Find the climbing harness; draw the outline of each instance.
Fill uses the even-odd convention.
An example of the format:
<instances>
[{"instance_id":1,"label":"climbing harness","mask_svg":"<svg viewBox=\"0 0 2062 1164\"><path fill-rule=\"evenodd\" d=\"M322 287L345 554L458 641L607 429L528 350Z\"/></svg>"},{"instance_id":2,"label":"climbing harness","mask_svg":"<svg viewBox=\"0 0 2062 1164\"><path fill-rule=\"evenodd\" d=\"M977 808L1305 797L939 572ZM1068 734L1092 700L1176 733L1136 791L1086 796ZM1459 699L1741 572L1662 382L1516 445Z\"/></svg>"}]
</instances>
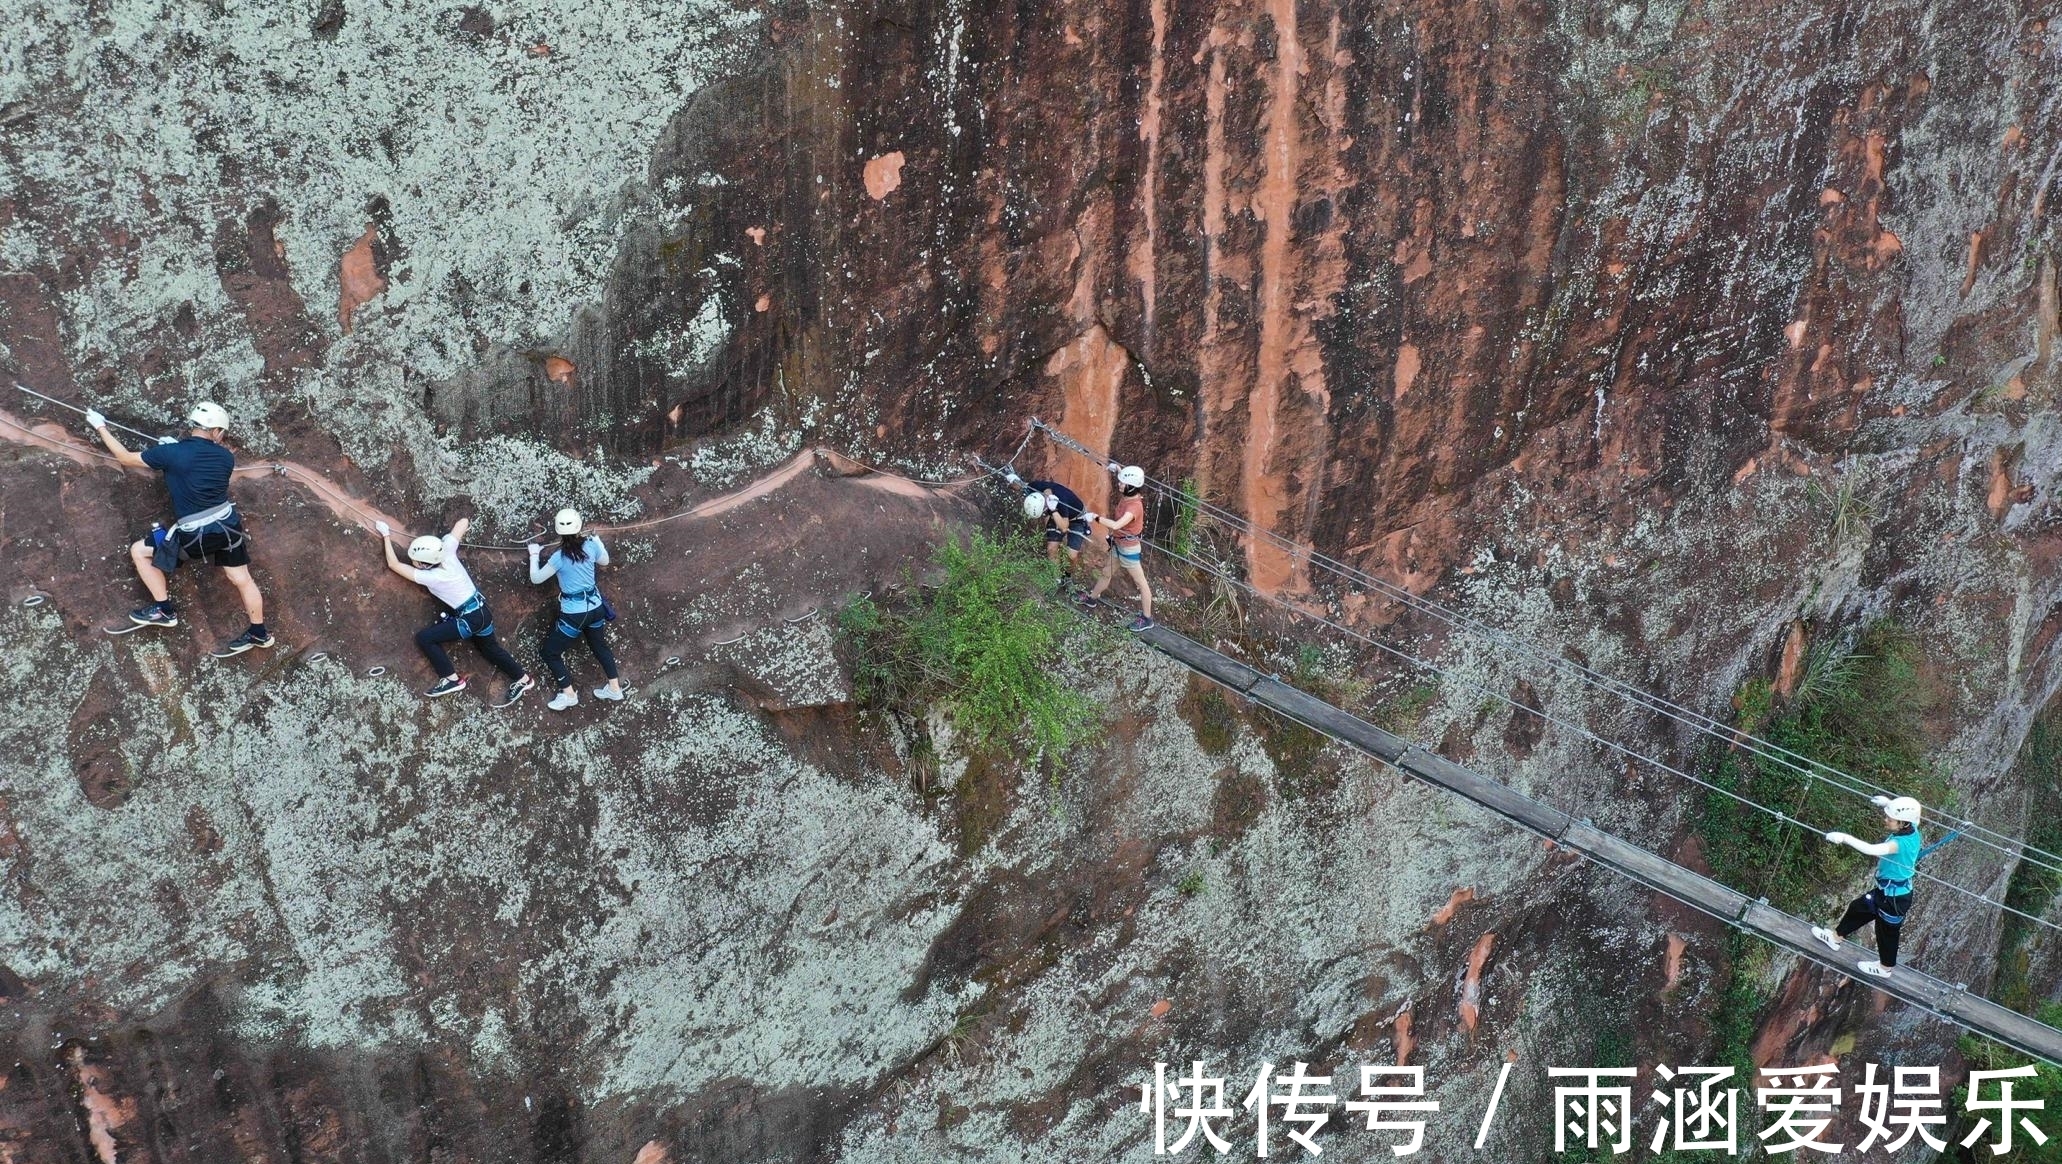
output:
<instances>
[{"instance_id":1,"label":"climbing harness","mask_svg":"<svg viewBox=\"0 0 2062 1164\"><path fill-rule=\"evenodd\" d=\"M483 594L477 592L447 617L455 618L457 630L462 640L492 637L495 633L495 627L487 610ZM485 614L485 626L475 626L474 616Z\"/></svg>"}]
</instances>

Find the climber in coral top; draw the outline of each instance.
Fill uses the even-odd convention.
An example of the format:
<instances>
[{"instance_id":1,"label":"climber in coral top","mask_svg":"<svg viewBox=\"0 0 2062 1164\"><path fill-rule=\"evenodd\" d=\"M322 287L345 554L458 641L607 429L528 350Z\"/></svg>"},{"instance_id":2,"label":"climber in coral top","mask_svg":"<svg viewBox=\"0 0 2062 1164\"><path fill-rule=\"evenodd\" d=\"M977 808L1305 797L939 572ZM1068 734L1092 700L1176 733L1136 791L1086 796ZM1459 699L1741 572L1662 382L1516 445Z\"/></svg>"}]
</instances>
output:
<instances>
[{"instance_id":1,"label":"climber in coral top","mask_svg":"<svg viewBox=\"0 0 2062 1164\"><path fill-rule=\"evenodd\" d=\"M1142 492L1146 478L1141 466L1119 466L1114 460L1106 466L1117 476L1120 497L1112 513L1100 516L1090 515L1091 521L1107 530L1105 540L1110 550L1095 586L1080 600L1083 607L1091 610L1100 607L1102 597L1114 579L1117 568L1121 566L1136 588L1142 613L1129 624L1132 631L1142 631L1155 625L1152 617L1153 595L1143 569L1143 535L1145 523L1145 507Z\"/></svg>"}]
</instances>

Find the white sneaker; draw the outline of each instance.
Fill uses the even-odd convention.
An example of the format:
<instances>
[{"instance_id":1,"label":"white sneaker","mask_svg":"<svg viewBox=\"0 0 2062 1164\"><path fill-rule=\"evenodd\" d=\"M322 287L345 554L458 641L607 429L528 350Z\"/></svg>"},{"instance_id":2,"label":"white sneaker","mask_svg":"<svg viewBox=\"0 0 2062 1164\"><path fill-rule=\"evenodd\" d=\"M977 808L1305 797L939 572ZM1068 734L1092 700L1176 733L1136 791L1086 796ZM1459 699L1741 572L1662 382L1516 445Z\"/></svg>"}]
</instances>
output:
<instances>
[{"instance_id":1,"label":"white sneaker","mask_svg":"<svg viewBox=\"0 0 2062 1164\"><path fill-rule=\"evenodd\" d=\"M1869 961L1858 964L1858 970L1862 973L1874 977L1886 979L1892 977L1892 969L1884 966L1880 961Z\"/></svg>"},{"instance_id":2,"label":"white sneaker","mask_svg":"<svg viewBox=\"0 0 2062 1164\"><path fill-rule=\"evenodd\" d=\"M1824 944L1831 950L1837 953L1841 948L1841 942L1837 934L1828 928L1814 926L1811 930L1812 936Z\"/></svg>"},{"instance_id":3,"label":"white sneaker","mask_svg":"<svg viewBox=\"0 0 2062 1164\"><path fill-rule=\"evenodd\" d=\"M571 708L579 702L576 694L571 689L559 691L546 705L550 710L561 711Z\"/></svg>"},{"instance_id":4,"label":"white sneaker","mask_svg":"<svg viewBox=\"0 0 2062 1164\"><path fill-rule=\"evenodd\" d=\"M624 697L624 692L619 689L612 690L607 685L593 689L592 695L597 699L613 701L621 701Z\"/></svg>"}]
</instances>

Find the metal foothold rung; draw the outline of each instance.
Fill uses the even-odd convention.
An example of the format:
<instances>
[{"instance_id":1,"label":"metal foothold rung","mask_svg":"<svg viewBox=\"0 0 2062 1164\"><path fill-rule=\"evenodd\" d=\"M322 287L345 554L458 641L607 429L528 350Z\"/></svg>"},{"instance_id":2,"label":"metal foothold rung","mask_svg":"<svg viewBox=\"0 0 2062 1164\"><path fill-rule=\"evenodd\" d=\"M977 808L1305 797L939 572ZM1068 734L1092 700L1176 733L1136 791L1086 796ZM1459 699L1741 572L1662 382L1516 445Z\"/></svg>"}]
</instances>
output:
<instances>
[{"instance_id":1,"label":"metal foothold rung","mask_svg":"<svg viewBox=\"0 0 2062 1164\"><path fill-rule=\"evenodd\" d=\"M668 657L665 661L665 665L669 667L678 666L682 663L682 658L676 655Z\"/></svg>"},{"instance_id":2,"label":"metal foothold rung","mask_svg":"<svg viewBox=\"0 0 2062 1164\"><path fill-rule=\"evenodd\" d=\"M42 605L46 600L46 596L39 594L32 594L23 600L23 606L28 607L34 607Z\"/></svg>"}]
</instances>

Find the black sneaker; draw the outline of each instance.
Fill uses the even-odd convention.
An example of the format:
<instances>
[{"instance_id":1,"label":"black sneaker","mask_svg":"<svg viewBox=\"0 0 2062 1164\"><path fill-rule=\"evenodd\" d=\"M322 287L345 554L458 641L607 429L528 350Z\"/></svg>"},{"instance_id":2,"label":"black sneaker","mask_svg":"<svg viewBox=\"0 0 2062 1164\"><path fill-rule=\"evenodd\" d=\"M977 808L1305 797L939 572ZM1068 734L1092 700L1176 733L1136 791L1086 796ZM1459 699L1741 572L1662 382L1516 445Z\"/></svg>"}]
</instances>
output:
<instances>
[{"instance_id":1,"label":"black sneaker","mask_svg":"<svg viewBox=\"0 0 2062 1164\"><path fill-rule=\"evenodd\" d=\"M514 703L524 694L535 686L535 679L531 676L527 674L512 682L508 686L504 699L494 706L498 707L505 707Z\"/></svg>"},{"instance_id":2,"label":"black sneaker","mask_svg":"<svg viewBox=\"0 0 2062 1164\"><path fill-rule=\"evenodd\" d=\"M255 648L271 648L276 641L269 633L261 635L254 630L248 628L244 633L213 652L213 656L224 658L233 656Z\"/></svg>"},{"instance_id":3,"label":"black sneaker","mask_svg":"<svg viewBox=\"0 0 2062 1164\"><path fill-rule=\"evenodd\" d=\"M452 675L441 680L434 686L424 692L424 697L433 699L465 690L466 682L462 676Z\"/></svg>"},{"instance_id":4,"label":"black sneaker","mask_svg":"<svg viewBox=\"0 0 2062 1164\"><path fill-rule=\"evenodd\" d=\"M144 626L175 627L179 624L177 617L156 604L131 611L129 617L133 623Z\"/></svg>"},{"instance_id":5,"label":"black sneaker","mask_svg":"<svg viewBox=\"0 0 2062 1164\"><path fill-rule=\"evenodd\" d=\"M1152 628L1156 625L1153 619L1142 614L1132 620L1128 628L1133 632L1141 632Z\"/></svg>"}]
</instances>

